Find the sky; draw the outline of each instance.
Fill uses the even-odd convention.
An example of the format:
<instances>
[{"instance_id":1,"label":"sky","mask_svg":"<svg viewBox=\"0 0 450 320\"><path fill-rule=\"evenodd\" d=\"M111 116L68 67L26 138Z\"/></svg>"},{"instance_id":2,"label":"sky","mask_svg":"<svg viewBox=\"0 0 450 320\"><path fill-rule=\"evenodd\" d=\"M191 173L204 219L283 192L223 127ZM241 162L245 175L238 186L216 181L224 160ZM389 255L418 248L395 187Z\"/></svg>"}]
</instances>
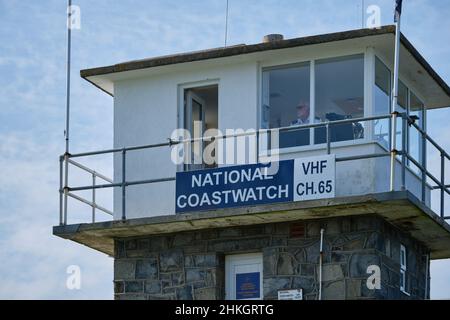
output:
<instances>
[{"instance_id":1,"label":"sky","mask_svg":"<svg viewBox=\"0 0 450 320\"><path fill-rule=\"evenodd\" d=\"M58 195L59 181L58 158L64 151L66 55L66 0L0 0L0 294L0 299L113 299L113 262L111 258L75 243L52 236L52 226L58 224ZM79 77L79 70L149 57L224 46L226 0L191 1L169 0L162 1L144 0L113 1L108 0L72 0L81 10L81 30L73 30L72 73L71 153L112 148L113 129L112 98L90 85ZM228 44L258 43L266 33L280 33L289 38L361 28L362 24L362 0L230 0ZM442 0L405 0L401 30L446 82L450 83L449 59L450 55L450 2ZM450 299L450 261L432 262L431 296L435 299ZM444 110L430 111L428 119L429 132L446 150L450 150L450 111ZM394 0L365 0L365 6L375 4L381 7L382 24L392 24ZM70 290L66 284L69 275L66 270L72 265L79 266L81 273L81 286L79 290ZM89 209L75 206L74 216L69 217L69 223L89 222ZM104 159L89 164L112 177L111 159ZM102 194L101 201L108 205L109 194ZM87 177L77 174L75 181L86 181Z\"/></svg>"}]
</instances>

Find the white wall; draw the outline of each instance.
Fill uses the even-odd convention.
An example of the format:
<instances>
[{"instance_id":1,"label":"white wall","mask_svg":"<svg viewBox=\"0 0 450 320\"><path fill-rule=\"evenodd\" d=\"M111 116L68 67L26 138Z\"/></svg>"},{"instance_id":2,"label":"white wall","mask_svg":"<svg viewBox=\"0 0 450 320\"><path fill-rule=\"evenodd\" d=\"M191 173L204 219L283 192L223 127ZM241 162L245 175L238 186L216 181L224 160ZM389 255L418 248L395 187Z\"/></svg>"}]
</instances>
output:
<instances>
[{"instance_id":1,"label":"white wall","mask_svg":"<svg viewBox=\"0 0 450 320\"><path fill-rule=\"evenodd\" d=\"M114 146L117 148L165 142L179 125L178 115L182 107L184 89L217 83L219 89L218 106L219 129L223 131L228 128L257 129L259 116L258 106L259 102L260 70L261 66L276 65L277 61L272 55L271 60L261 61L246 59L239 62L224 64L209 63L207 68L198 63L184 66L182 72L161 73L133 79L115 81L114 122ZM337 163L337 196L360 195L389 191L389 158L380 158ZM127 206L127 218L135 218L175 214L175 181L157 184L128 187L126 200ZM169 147L158 149L130 152L127 157L127 180L131 181L175 177L177 168L171 161ZM383 150L378 144L368 141L362 143L358 141L354 145L334 147L333 152L340 156L349 156L378 153ZM371 100L373 84L372 79L371 63L366 63L365 92L366 115L371 109ZM282 155L280 159L287 159L324 154L325 149L305 150L300 148ZM419 179L408 171L407 176L407 186L419 199L421 195ZM115 219L121 219L121 189L117 188L114 194L114 207ZM115 158L115 182L121 182L121 157L118 153ZM362 48L346 49L338 53L342 55L361 52ZM283 59L278 61L279 64L295 61L296 57L284 55ZM397 162L396 189L400 188L400 164ZM369 48L367 57L373 57L373 52ZM315 52L308 52L309 56L313 57ZM365 132L370 131L370 125ZM370 140L370 134L365 135Z\"/></svg>"},{"instance_id":2,"label":"white wall","mask_svg":"<svg viewBox=\"0 0 450 320\"><path fill-rule=\"evenodd\" d=\"M180 74L175 73L137 79L119 81L115 83L114 120L114 147L119 148L165 142L177 127L177 120L178 110L180 106L182 87L197 86L203 83L217 82L219 86L219 129L234 128L240 128L245 129L256 128L257 112L257 62L203 69L196 69ZM127 218L134 218L173 214L175 210L175 182L169 182L152 185L135 186L127 188ZM171 161L169 147L159 149L130 152L127 156L127 181L175 177L177 168ZM121 190L117 187L114 194L114 207L115 219L119 219L121 215ZM121 170L121 157L119 153L115 157L114 181L119 183L122 179Z\"/></svg>"}]
</instances>

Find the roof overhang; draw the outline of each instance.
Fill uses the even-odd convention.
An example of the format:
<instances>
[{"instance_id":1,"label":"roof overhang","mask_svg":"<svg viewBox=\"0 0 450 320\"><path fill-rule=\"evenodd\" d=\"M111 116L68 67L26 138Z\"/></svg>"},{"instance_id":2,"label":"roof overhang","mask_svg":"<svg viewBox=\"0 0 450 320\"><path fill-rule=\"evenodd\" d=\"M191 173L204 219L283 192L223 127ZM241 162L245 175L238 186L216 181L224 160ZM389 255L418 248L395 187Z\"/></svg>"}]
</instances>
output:
<instances>
[{"instance_id":1,"label":"roof overhang","mask_svg":"<svg viewBox=\"0 0 450 320\"><path fill-rule=\"evenodd\" d=\"M370 215L378 215L387 221L423 244L430 250L432 259L443 259L450 258L450 225L425 206L414 196L408 192L391 192L371 195L346 197L330 199L267 205L252 207L219 210L189 214L164 216L103 223L60 226L54 227L53 231L54 235L71 240L112 256L114 252L114 239L148 236L209 229L304 220L310 220L336 217Z\"/></svg>"},{"instance_id":2,"label":"roof overhang","mask_svg":"<svg viewBox=\"0 0 450 320\"><path fill-rule=\"evenodd\" d=\"M81 70L80 76L113 97L114 93L114 82L127 79L137 78L172 72L182 72L193 67L200 68L220 64L247 61L259 61L271 58L275 55L292 54L296 50L314 46L347 46L357 45L372 46L381 52L388 60L394 56L395 26L385 26L378 29L363 29L319 35L251 45L240 45L179 54L126 62L110 66ZM445 82L414 47L403 34L402 34L401 60L400 73L412 81L416 87L421 89L424 102L429 109L450 107L450 88Z\"/></svg>"}]
</instances>

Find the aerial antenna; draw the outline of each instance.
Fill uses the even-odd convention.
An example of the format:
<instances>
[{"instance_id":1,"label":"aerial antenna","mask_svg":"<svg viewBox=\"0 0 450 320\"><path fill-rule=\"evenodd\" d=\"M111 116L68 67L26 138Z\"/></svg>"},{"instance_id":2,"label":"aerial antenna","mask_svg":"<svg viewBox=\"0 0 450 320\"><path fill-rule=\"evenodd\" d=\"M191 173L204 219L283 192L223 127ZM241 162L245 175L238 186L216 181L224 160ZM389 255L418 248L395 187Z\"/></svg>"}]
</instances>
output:
<instances>
[{"instance_id":1,"label":"aerial antenna","mask_svg":"<svg viewBox=\"0 0 450 320\"><path fill-rule=\"evenodd\" d=\"M362 20L361 21L363 30L365 27L365 20L364 22L365 18L365 0L362 0L361 7L362 7L361 10L362 15L361 16Z\"/></svg>"},{"instance_id":2,"label":"aerial antenna","mask_svg":"<svg viewBox=\"0 0 450 320\"><path fill-rule=\"evenodd\" d=\"M228 30L228 25L229 9L229 0L227 0L226 3L226 12L225 29L225 35L224 44L225 48L227 46Z\"/></svg>"},{"instance_id":3,"label":"aerial antenna","mask_svg":"<svg viewBox=\"0 0 450 320\"><path fill-rule=\"evenodd\" d=\"M69 136L70 124L70 99L71 77L71 28L72 20L71 22L72 16L71 18L72 12L72 0L68 0L67 17L67 28L68 32L67 43L67 76L66 99L66 127L65 132L66 154L70 153L69 152L69 142L70 134Z\"/></svg>"}]
</instances>

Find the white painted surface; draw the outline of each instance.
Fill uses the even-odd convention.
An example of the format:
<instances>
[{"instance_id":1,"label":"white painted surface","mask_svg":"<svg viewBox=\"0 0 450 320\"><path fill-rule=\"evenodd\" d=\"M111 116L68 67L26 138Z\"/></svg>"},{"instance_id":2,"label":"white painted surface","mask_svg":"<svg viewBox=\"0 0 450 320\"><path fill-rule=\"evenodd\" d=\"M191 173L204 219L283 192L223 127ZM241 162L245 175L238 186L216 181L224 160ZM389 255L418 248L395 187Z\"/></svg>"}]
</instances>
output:
<instances>
[{"instance_id":1,"label":"white painted surface","mask_svg":"<svg viewBox=\"0 0 450 320\"><path fill-rule=\"evenodd\" d=\"M182 98L179 88L183 86L187 86L218 79L219 91L219 129L224 131L228 128L240 128L245 129L256 128L257 102L257 62L221 67L204 69L197 69L181 74L168 74L151 77L120 81L115 83L114 117L114 147L119 148L165 142L177 127L179 106ZM127 218L148 217L175 213L175 186L173 182L151 185L135 186L127 188ZM174 177L177 169L171 161L169 147L157 149L131 152L127 155L127 166L126 179L130 181ZM114 195L114 207L115 219L119 219L121 215L121 188L116 188ZM122 164L120 154L116 154L115 159L114 181L120 182L122 178L121 171Z\"/></svg>"},{"instance_id":2,"label":"white painted surface","mask_svg":"<svg viewBox=\"0 0 450 320\"><path fill-rule=\"evenodd\" d=\"M326 52L312 48L308 48L280 51L279 55L271 55L265 60L260 61L244 55L228 63L212 62L185 64L180 72L146 74L141 77L115 81L114 87L115 96L114 105L114 148L165 142L180 125L180 111L183 105L183 89L213 83L218 85L218 108L219 130L234 129L254 129L259 127L259 107L261 91L261 68L270 66L303 61L316 57L321 58L365 52L366 48L360 46L343 47L329 45ZM336 196L362 195L389 191L389 158L378 158L336 163ZM135 186L127 188L127 218L136 218L175 214L175 182L167 182L150 185ZM177 168L171 161L169 147L131 152L127 156L127 181L175 177ZM383 150L381 146L371 140L371 126L367 124L365 140L333 144L332 152L338 157L379 153ZM326 154L325 145L284 150L281 159L291 159ZM365 76L365 94L365 114L369 116L372 109L371 91L373 88L371 76ZM407 175L407 188L420 198L421 194L420 180L408 170ZM114 194L114 207L115 219L121 219L121 190L117 187ZM119 153L115 157L114 181L120 182L122 161ZM396 189L400 189L400 164L396 165ZM365 63L366 72L371 73L372 63ZM369 57L373 58L373 49L368 49ZM430 197L427 191L428 204Z\"/></svg>"},{"instance_id":3,"label":"white painted surface","mask_svg":"<svg viewBox=\"0 0 450 320\"><path fill-rule=\"evenodd\" d=\"M235 255L225 256L225 284L226 300L237 300L236 295L236 276L239 274L255 273L259 273L259 298L251 299L240 299L243 300L263 300L263 257L262 253L252 253L254 254Z\"/></svg>"}]
</instances>

